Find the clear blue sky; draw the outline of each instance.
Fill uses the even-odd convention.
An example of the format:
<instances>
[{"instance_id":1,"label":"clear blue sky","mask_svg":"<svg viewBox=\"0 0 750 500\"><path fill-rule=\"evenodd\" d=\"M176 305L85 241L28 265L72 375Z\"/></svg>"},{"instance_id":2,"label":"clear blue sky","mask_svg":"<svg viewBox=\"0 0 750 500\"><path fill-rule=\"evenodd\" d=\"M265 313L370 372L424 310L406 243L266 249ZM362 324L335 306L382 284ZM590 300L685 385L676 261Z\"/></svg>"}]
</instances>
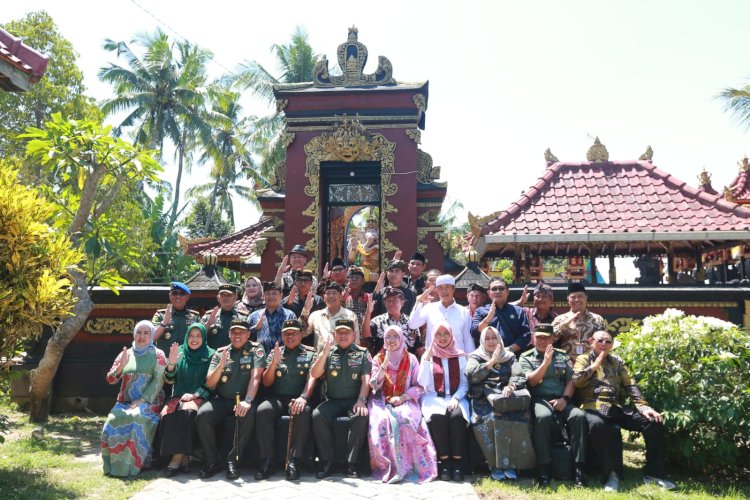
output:
<instances>
[{"instance_id":1,"label":"clear blue sky","mask_svg":"<svg viewBox=\"0 0 750 500\"><path fill-rule=\"evenodd\" d=\"M583 161L594 136L599 136L614 160L634 160L651 144L656 165L694 186L703 166L713 174L713 185L719 191L736 176L738 159L750 151L747 132L722 111L722 103L713 97L724 87L746 85L750 72L748 25L750 2L738 1L591 1L479 2L475 1L281 2L113 0L64 2L57 0L19 0L2 6L1 23L37 9L47 10L81 55L79 62L91 95L100 100L111 96L111 89L95 79L98 68L114 59L100 47L103 39L130 40L135 32L153 30L159 25L173 37L175 32L214 52L217 62L210 70L215 76L249 58L275 69L269 49L273 43L286 43L296 24L307 28L313 48L335 62L335 48L345 40L348 26L358 25L360 41L368 47L370 57L366 71L373 71L381 54L392 61L396 80L431 82L423 147L442 168L442 179L449 182L449 200L461 200L472 213L482 215L507 207L544 172L543 151L548 147L563 161ZM257 214L245 209L239 218L239 228L256 221ZM201 182L204 173L196 169L188 183ZM254 112L264 112L248 98L247 107ZM166 179L174 180L170 169Z\"/></svg>"}]
</instances>

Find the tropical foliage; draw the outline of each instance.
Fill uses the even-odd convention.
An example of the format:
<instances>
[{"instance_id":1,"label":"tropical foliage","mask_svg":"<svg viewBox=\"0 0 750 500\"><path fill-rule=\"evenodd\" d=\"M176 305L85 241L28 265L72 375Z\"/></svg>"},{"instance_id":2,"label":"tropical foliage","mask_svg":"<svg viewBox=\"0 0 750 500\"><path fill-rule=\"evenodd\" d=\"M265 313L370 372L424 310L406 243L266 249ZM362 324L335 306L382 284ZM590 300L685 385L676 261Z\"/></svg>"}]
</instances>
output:
<instances>
[{"instance_id":1,"label":"tropical foliage","mask_svg":"<svg viewBox=\"0 0 750 500\"><path fill-rule=\"evenodd\" d=\"M750 457L750 379L747 374L750 366L750 335L733 324L710 317L695 317L674 309L668 309L663 314L646 318L642 324L617 337L622 344L616 351L623 358L642 388L650 404L663 413L667 432L666 452L674 462L697 471L718 470L735 467Z\"/></svg>"}]
</instances>

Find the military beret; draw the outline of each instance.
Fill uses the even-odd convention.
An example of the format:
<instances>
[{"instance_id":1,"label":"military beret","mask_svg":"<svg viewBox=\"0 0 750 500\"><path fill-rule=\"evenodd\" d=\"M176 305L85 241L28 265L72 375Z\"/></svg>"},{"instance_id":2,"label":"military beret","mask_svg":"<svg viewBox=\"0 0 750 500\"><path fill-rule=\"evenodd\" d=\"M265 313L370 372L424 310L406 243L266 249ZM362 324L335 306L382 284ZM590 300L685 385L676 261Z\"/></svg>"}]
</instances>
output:
<instances>
[{"instance_id":1,"label":"military beret","mask_svg":"<svg viewBox=\"0 0 750 500\"><path fill-rule=\"evenodd\" d=\"M568 293L570 294L578 292L586 292L585 286L583 283L577 282L571 282L568 286Z\"/></svg>"},{"instance_id":2,"label":"military beret","mask_svg":"<svg viewBox=\"0 0 750 500\"><path fill-rule=\"evenodd\" d=\"M354 323L352 320L346 319L340 319L335 322L335 330L343 329L347 329L351 331L355 330L354 329Z\"/></svg>"},{"instance_id":3,"label":"military beret","mask_svg":"<svg viewBox=\"0 0 750 500\"><path fill-rule=\"evenodd\" d=\"M282 288L280 284L274 281L266 281L264 282L263 283L263 291L266 292L276 290L282 292Z\"/></svg>"},{"instance_id":4,"label":"military beret","mask_svg":"<svg viewBox=\"0 0 750 500\"><path fill-rule=\"evenodd\" d=\"M284 320L281 331L283 334L283 332L292 330L297 331L301 331L302 327L301 322L296 319L292 319L288 320Z\"/></svg>"},{"instance_id":5,"label":"military beret","mask_svg":"<svg viewBox=\"0 0 750 500\"><path fill-rule=\"evenodd\" d=\"M395 269L399 269L403 271L407 270L406 269L406 266L403 260L397 259L399 260L392 260L387 266L387 270Z\"/></svg>"},{"instance_id":6,"label":"military beret","mask_svg":"<svg viewBox=\"0 0 750 500\"><path fill-rule=\"evenodd\" d=\"M332 290L336 290L341 293L343 293L343 287L339 283L334 281L331 281L325 285L325 291Z\"/></svg>"},{"instance_id":7,"label":"military beret","mask_svg":"<svg viewBox=\"0 0 750 500\"><path fill-rule=\"evenodd\" d=\"M232 321L230 325L230 330L238 328L246 330L246 331L249 330L247 322L245 319L237 318L233 320Z\"/></svg>"},{"instance_id":8,"label":"military beret","mask_svg":"<svg viewBox=\"0 0 750 500\"><path fill-rule=\"evenodd\" d=\"M538 337L538 336L547 337L552 336L554 332L552 325L547 323L539 323L534 328L534 335Z\"/></svg>"},{"instance_id":9,"label":"military beret","mask_svg":"<svg viewBox=\"0 0 750 500\"><path fill-rule=\"evenodd\" d=\"M294 245L292 249L290 250L289 254L296 253L304 256L307 257L307 253L305 249L302 245L298 244Z\"/></svg>"},{"instance_id":10,"label":"military beret","mask_svg":"<svg viewBox=\"0 0 750 500\"><path fill-rule=\"evenodd\" d=\"M226 284L219 286L218 291L219 294L226 293L233 294L237 295L237 291L235 286L230 284Z\"/></svg>"},{"instance_id":11,"label":"military beret","mask_svg":"<svg viewBox=\"0 0 750 500\"><path fill-rule=\"evenodd\" d=\"M191 294L191 291L189 287L185 284L181 282L175 281L170 283L170 291L181 291L187 294Z\"/></svg>"}]
</instances>

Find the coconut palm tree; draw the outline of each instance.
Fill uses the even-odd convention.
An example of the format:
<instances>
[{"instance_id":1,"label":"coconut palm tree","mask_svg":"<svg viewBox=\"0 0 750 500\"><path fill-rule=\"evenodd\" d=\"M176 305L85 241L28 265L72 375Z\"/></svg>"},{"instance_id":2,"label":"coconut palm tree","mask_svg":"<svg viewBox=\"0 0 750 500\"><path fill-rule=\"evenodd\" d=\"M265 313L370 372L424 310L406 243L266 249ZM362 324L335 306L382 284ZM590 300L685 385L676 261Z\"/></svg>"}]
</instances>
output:
<instances>
[{"instance_id":1,"label":"coconut palm tree","mask_svg":"<svg viewBox=\"0 0 750 500\"><path fill-rule=\"evenodd\" d=\"M275 44L270 48L277 61L278 77L274 76L256 61L246 61L240 65L234 82L239 88L248 90L271 105L275 100L273 92L273 84L311 82L313 69L320 58L308 43L308 35L302 27L297 26L292 34L290 43L283 45ZM284 161L285 151L280 138L283 128L283 118L279 112L256 119L252 140L255 153L260 157L259 170L266 179L271 176L277 163Z\"/></svg>"},{"instance_id":2,"label":"coconut palm tree","mask_svg":"<svg viewBox=\"0 0 750 500\"><path fill-rule=\"evenodd\" d=\"M721 91L717 97L724 100L725 110L735 115L739 122L750 128L750 85L747 85L740 89L730 88L726 88Z\"/></svg>"},{"instance_id":3,"label":"coconut palm tree","mask_svg":"<svg viewBox=\"0 0 750 500\"><path fill-rule=\"evenodd\" d=\"M137 35L132 43L139 46L143 53L140 57L123 41L118 42L108 39L104 41L104 49L115 53L126 60L127 67L111 64L101 68L98 75L101 80L113 85L116 96L102 103L102 111L107 115L124 112L128 113L115 130L119 134L123 128L134 127L135 142L157 150L163 155L165 138L174 145L178 166L176 180L172 190L173 194L170 221L172 226L177 217L180 194L180 185L186 160L189 156L192 138L197 135L206 143L210 142L211 130L205 106L205 69L211 53L185 41L172 42L164 32L158 29L153 34L143 33Z\"/></svg>"}]
</instances>

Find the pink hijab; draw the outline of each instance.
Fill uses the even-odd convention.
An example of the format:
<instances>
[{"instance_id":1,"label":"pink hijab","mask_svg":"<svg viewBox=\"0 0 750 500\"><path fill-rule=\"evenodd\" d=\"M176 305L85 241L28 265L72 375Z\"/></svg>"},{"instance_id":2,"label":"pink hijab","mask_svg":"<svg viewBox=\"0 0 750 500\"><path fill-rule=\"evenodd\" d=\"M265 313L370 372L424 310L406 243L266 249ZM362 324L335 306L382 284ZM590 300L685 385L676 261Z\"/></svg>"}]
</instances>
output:
<instances>
[{"instance_id":1,"label":"pink hijab","mask_svg":"<svg viewBox=\"0 0 750 500\"><path fill-rule=\"evenodd\" d=\"M455 357L466 356L465 352L457 348L453 335L451 326L447 322L443 321L437 324L437 326L433 334L432 352L433 356L443 359L453 358ZM435 335L440 329L444 329L450 334L451 338L450 342L447 347L440 347L435 340Z\"/></svg>"},{"instance_id":2,"label":"pink hijab","mask_svg":"<svg viewBox=\"0 0 750 500\"><path fill-rule=\"evenodd\" d=\"M402 359L406 352L405 343L405 336L402 329L397 325L391 325L384 331L384 343L385 341L385 337L391 330L399 334L399 347L389 355L389 369L397 370ZM386 350L385 344L382 351Z\"/></svg>"}]
</instances>

